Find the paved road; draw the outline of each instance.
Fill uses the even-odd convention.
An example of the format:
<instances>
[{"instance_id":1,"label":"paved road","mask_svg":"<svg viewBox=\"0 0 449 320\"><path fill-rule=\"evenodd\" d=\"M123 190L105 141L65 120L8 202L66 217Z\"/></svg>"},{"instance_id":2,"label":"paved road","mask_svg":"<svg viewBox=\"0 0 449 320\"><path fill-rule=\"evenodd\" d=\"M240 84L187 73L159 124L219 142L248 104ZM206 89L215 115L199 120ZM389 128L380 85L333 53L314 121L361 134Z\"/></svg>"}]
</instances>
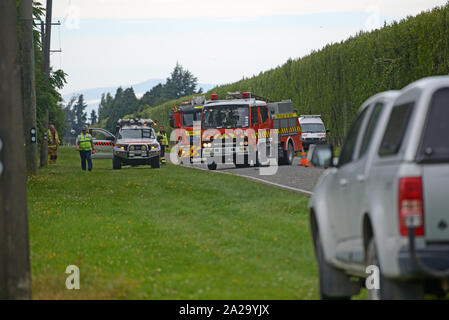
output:
<instances>
[{"instance_id":1,"label":"paved road","mask_svg":"<svg viewBox=\"0 0 449 320\"><path fill-rule=\"evenodd\" d=\"M260 168L253 167L241 168L237 168L232 164L218 165L218 169L212 172L239 175L260 182L266 183L272 185L282 188L291 190L309 195L311 195L314 187L323 170L318 168L297 166L300 160L299 158L295 158L293 166L279 166L276 175L260 175ZM204 170L208 170L206 164L184 164L185 167L192 167Z\"/></svg>"}]
</instances>

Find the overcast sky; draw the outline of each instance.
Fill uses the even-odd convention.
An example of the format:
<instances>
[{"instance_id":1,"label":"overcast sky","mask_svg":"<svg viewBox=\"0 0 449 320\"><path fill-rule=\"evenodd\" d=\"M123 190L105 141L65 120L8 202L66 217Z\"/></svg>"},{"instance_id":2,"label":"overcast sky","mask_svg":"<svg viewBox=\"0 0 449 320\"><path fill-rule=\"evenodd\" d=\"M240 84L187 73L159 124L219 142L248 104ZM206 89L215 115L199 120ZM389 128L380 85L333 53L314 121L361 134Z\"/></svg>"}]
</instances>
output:
<instances>
[{"instance_id":1,"label":"overcast sky","mask_svg":"<svg viewBox=\"0 0 449 320\"><path fill-rule=\"evenodd\" d=\"M361 30L371 30L382 25L384 21L391 22L447 2L444 0L255 0L54 0L53 14L54 20L61 20L62 26L54 26L52 33L52 50L62 48L63 53L52 53L51 62L54 68L61 68L69 74L68 83L62 92L66 93L84 89L108 86L129 85L153 78L167 78L177 61L198 76L199 82L217 84L233 82L283 64L290 57L295 58L304 56L314 50L318 50L328 43L341 41Z\"/></svg>"}]
</instances>

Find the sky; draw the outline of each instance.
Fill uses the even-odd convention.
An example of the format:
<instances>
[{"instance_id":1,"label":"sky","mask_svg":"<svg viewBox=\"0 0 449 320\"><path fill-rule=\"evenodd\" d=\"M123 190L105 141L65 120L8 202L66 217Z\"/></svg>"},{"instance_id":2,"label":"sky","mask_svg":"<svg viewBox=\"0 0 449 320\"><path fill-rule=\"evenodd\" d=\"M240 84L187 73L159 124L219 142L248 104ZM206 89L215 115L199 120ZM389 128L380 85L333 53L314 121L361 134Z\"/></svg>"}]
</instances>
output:
<instances>
[{"instance_id":1,"label":"sky","mask_svg":"<svg viewBox=\"0 0 449 320\"><path fill-rule=\"evenodd\" d=\"M200 83L221 84L237 81L244 77L249 77L283 64L290 58L298 58L320 49L327 44L342 41L362 30L368 31L381 27L383 23L404 18L446 3L445 0L224 0L53 0L53 21L61 21L61 26L54 26L52 30L52 51L61 49L63 53L51 53L51 63L54 69L63 69L68 75L68 83L60 93L64 94L84 89L112 86L125 86L151 79L168 77L177 62L197 76Z\"/></svg>"}]
</instances>

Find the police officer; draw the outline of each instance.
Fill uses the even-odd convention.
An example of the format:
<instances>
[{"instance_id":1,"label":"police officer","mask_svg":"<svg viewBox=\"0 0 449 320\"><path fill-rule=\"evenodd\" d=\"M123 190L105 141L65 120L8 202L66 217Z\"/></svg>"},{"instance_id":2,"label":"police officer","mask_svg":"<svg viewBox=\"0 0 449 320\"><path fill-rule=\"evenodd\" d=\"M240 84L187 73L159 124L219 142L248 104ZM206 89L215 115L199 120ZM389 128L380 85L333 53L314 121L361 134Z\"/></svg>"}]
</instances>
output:
<instances>
[{"instance_id":1,"label":"police officer","mask_svg":"<svg viewBox=\"0 0 449 320\"><path fill-rule=\"evenodd\" d=\"M164 164L166 163L165 156L165 150L168 146L168 141L167 134L165 131L164 126L160 126L159 129L159 133L158 131L157 136L162 136L162 138L159 142L161 147L161 153L160 160L161 158L161 163Z\"/></svg>"},{"instance_id":2,"label":"police officer","mask_svg":"<svg viewBox=\"0 0 449 320\"><path fill-rule=\"evenodd\" d=\"M87 162L87 166L89 171L93 170L92 169L92 167L91 152L95 153L94 145L92 139L91 135L87 132L87 127L88 126L84 125L82 127L82 131L78 136L75 143L76 150L80 152L81 164L82 170L86 171L86 160Z\"/></svg>"}]
</instances>

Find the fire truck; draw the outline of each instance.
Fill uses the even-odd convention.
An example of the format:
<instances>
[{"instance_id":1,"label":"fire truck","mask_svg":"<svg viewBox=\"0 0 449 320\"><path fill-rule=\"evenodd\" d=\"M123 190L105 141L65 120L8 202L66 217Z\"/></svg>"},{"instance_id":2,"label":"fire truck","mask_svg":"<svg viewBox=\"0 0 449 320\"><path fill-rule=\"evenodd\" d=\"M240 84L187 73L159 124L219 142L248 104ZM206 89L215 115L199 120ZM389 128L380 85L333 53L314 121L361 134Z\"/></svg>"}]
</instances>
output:
<instances>
[{"instance_id":1,"label":"fire truck","mask_svg":"<svg viewBox=\"0 0 449 320\"><path fill-rule=\"evenodd\" d=\"M303 149L301 139L300 124L299 126L297 111L293 109L293 104L291 100L286 100L278 102L271 102L265 98L254 95L249 92L234 92L228 94L225 100L218 100L218 94L211 94L211 100L207 101L203 108L201 125L202 137L201 143L202 151L202 158L207 164L209 170L215 170L218 163L233 163L238 167L266 164L270 158L283 165L291 165L296 153Z\"/></svg>"},{"instance_id":2,"label":"fire truck","mask_svg":"<svg viewBox=\"0 0 449 320\"><path fill-rule=\"evenodd\" d=\"M169 119L171 127L178 131L176 134L178 138L177 144L178 150L178 156L181 160L181 164L185 159L189 159L189 161L193 163L193 159L199 159L201 155L201 148L199 143L194 143L195 138L200 141L201 130L200 130L202 110L206 100L206 96L194 96L191 101L182 102L180 106L175 106L172 110Z\"/></svg>"}]
</instances>

